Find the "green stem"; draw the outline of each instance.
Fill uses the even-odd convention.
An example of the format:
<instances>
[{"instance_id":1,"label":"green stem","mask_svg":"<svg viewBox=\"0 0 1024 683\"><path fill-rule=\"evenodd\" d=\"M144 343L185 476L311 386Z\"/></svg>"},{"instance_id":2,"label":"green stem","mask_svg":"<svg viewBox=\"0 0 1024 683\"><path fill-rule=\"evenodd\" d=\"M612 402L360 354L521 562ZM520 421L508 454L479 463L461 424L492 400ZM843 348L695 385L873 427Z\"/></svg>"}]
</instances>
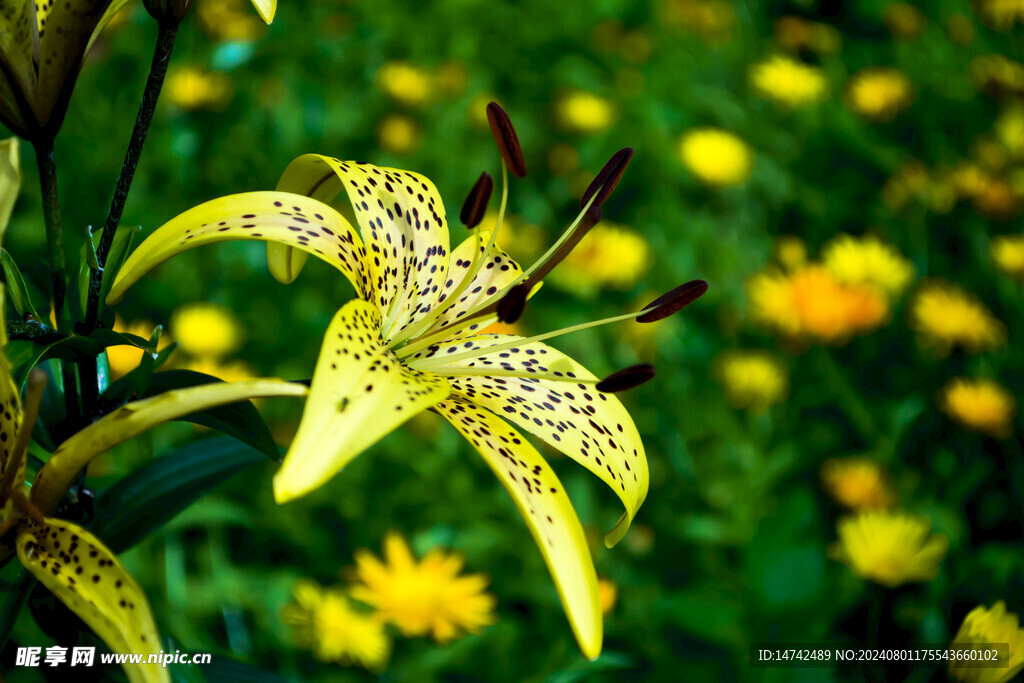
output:
<instances>
[{"instance_id":1,"label":"green stem","mask_svg":"<svg viewBox=\"0 0 1024 683\"><path fill-rule=\"evenodd\" d=\"M876 446L879 433L878 428L860 393L853 387L848 379L836 362L830 350L823 347L818 347L818 351L820 360L819 365L823 371L829 388L838 395L840 405L851 421L866 446Z\"/></svg>"},{"instance_id":2,"label":"green stem","mask_svg":"<svg viewBox=\"0 0 1024 683\"><path fill-rule=\"evenodd\" d=\"M58 188L54 156L53 139L35 141L35 145L40 177L49 262L51 277L52 298L58 330L66 333L66 323L62 317L66 288L66 269L61 224Z\"/></svg>"},{"instance_id":3,"label":"green stem","mask_svg":"<svg viewBox=\"0 0 1024 683\"><path fill-rule=\"evenodd\" d=\"M149 73L138 112L97 251L98 269L91 273L84 334L96 328L100 301L103 273L135 174L163 85L180 21L172 18L160 21L155 49Z\"/></svg>"},{"instance_id":4,"label":"green stem","mask_svg":"<svg viewBox=\"0 0 1024 683\"><path fill-rule=\"evenodd\" d=\"M37 321L7 321L6 328L8 339L13 340L25 340L44 345L48 345L63 340L67 336Z\"/></svg>"}]
</instances>

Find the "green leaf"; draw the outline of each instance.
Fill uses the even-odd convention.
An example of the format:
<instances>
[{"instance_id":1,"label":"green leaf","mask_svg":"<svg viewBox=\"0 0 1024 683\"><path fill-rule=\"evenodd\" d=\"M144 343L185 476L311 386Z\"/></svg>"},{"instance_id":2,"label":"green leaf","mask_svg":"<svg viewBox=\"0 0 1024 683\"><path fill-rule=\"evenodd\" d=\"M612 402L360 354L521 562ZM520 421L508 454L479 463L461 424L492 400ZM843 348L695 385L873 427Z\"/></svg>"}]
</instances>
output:
<instances>
[{"instance_id":1,"label":"green leaf","mask_svg":"<svg viewBox=\"0 0 1024 683\"><path fill-rule=\"evenodd\" d=\"M97 329L88 336L71 336L48 345L42 346L28 342L11 342L7 349L13 349L13 354L9 352L8 356L14 368L14 377L19 386L23 387L31 370L46 360L55 359L76 361L86 357L95 357L109 346L128 345L135 346L150 353L154 352L150 341L136 335L117 332L107 329ZM17 344L28 344L27 348L23 346L13 346Z\"/></svg>"},{"instance_id":2,"label":"green leaf","mask_svg":"<svg viewBox=\"0 0 1024 683\"><path fill-rule=\"evenodd\" d=\"M232 439L215 437L178 449L147 464L104 491L97 499L95 505L95 520L91 528L114 552L119 553L131 547L150 533L165 524L195 501L245 467L266 460L261 452Z\"/></svg>"},{"instance_id":3,"label":"green leaf","mask_svg":"<svg viewBox=\"0 0 1024 683\"><path fill-rule=\"evenodd\" d=\"M13 258L6 249L0 248L0 264L2 268L6 285L6 292L16 311L23 316L27 313L31 314L38 320L43 320L36 311L32 303L25 280Z\"/></svg>"},{"instance_id":4,"label":"green leaf","mask_svg":"<svg viewBox=\"0 0 1024 683\"><path fill-rule=\"evenodd\" d=\"M223 433L247 444L264 453L273 460L280 461L281 457L280 451L262 417L251 401L242 401L184 416L181 420L191 422ZM153 375L149 385L142 397L154 396L170 390L212 383L222 383L220 379L201 373L185 370L169 370Z\"/></svg>"},{"instance_id":5,"label":"green leaf","mask_svg":"<svg viewBox=\"0 0 1024 683\"><path fill-rule=\"evenodd\" d=\"M134 239L141 231L141 226L120 226L115 233L102 278L100 301L104 301L118 273L129 255Z\"/></svg>"}]
</instances>

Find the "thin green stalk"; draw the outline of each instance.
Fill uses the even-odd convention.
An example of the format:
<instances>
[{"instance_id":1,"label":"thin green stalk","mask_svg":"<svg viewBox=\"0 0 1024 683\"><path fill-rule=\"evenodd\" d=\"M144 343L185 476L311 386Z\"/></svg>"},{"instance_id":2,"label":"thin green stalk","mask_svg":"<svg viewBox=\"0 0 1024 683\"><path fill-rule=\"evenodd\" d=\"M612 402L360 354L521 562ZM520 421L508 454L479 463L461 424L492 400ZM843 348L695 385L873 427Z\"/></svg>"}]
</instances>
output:
<instances>
[{"instance_id":1,"label":"thin green stalk","mask_svg":"<svg viewBox=\"0 0 1024 683\"><path fill-rule=\"evenodd\" d=\"M180 21L172 18L160 21L155 49L149 73L138 112L97 251L98 268L91 273L84 333L95 330L98 318L103 273L135 174L163 85Z\"/></svg>"},{"instance_id":2,"label":"thin green stalk","mask_svg":"<svg viewBox=\"0 0 1024 683\"><path fill-rule=\"evenodd\" d=\"M43 205L49 263L51 274L51 284L53 304L59 332L66 332L66 323L62 315L66 289L66 269L60 215L59 197L52 139L47 141L38 141L34 142L38 163Z\"/></svg>"}]
</instances>

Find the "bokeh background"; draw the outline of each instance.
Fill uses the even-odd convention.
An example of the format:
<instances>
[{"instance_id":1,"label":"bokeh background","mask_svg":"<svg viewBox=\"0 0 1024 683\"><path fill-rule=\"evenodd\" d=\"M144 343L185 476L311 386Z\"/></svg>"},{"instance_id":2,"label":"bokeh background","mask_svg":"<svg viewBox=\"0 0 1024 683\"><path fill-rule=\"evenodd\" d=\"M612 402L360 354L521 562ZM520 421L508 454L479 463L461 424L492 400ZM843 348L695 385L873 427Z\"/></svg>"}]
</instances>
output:
<instances>
[{"instance_id":1,"label":"bokeh background","mask_svg":"<svg viewBox=\"0 0 1024 683\"><path fill-rule=\"evenodd\" d=\"M589 532L599 574L618 594L606 617L604 655L594 663L580 655L540 556L507 496L468 445L438 417L426 413L369 450L324 488L282 508L271 499L272 463L253 464L122 556L151 599L160 627L190 651L212 651L295 680L694 680L942 680L942 667L750 669L746 649L751 642L819 642L891 646L950 642L968 610L1004 599L1011 613L1024 608L1022 528L1024 457L1014 398L1024 386L1024 244L1019 219L1024 200L1024 3L951 0L905 4L885 0L768 2L707 0L552 2L283 1L269 29L243 0L199 0L181 35L124 220L149 231L201 200L273 186L290 159L309 151L414 170L435 180L452 218L479 173L500 168L483 109L493 98L510 112L525 150L530 175L510 186L510 220L500 241L515 257L530 263L575 216L580 194L613 151L632 145L636 157L604 212L606 221L551 278L516 327L528 334L624 312L687 279L704 278L711 291L682 315L651 327L620 323L555 341L599 376L637 362L654 362L658 377L623 397L645 439L651 474L650 494L627 538L611 551L599 539L621 513L615 498L583 469L545 447ZM223 376L310 377L327 322L353 292L327 265L312 261L290 287L269 278L262 244L231 243L187 252L135 287L118 309L123 329L147 331L156 322L181 345L170 363ZM299 578L337 585L359 547L379 552L388 531L401 532L418 553L442 546L464 554L467 571L487 573L497 604L494 625L448 644L399 636L383 672L316 661L279 617ZM156 25L133 4L104 32L80 78L56 151L69 253L86 225L102 223L148 66ZM31 153L25 150L25 187L5 242L31 282L44 282L41 208ZM157 455L211 435L173 424L119 448L90 471L96 490ZM949 549L929 559L911 555L915 540L883 524L895 512L908 513ZM836 549L838 520L866 509L891 510L867 539ZM279 443L288 444L301 407L277 399L259 406ZM13 635L23 642L47 641L25 612ZM114 349L113 370L138 361Z\"/></svg>"}]
</instances>

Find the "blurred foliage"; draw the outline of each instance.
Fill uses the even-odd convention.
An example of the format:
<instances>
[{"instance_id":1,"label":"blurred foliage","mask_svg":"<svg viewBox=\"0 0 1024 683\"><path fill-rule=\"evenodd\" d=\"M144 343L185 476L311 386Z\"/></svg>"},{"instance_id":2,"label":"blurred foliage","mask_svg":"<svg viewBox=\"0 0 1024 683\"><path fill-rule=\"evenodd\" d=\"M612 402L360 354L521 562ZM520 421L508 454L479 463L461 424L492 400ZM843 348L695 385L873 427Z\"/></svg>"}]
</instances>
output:
<instances>
[{"instance_id":1,"label":"blurred foliage","mask_svg":"<svg viewBox=\"0 0 1024 683\"><path fill-rule=\"evenodd\" d=\"M377 550L387 531L401 531L419 554L439 544L464 553L468 571L488 573L498 602L496 623L479 634L442 646L422 638L397 641L382 680L794 680L928 680L945 676L938 668L750 670L748 643L821 641L854 646L949 642L970 609L1004 599L1010 613L1024 610L1024 443L1019 416L993 436L966 430L936 397L955 376L991 377L1017 398L1024 397L1024 314L1019 264L996 268L997 237L1019 234L1024 194L1023 26L993 3L948 0L899 5L884 0L763 2L601 0L597 2L283 2L273 26L232 26L211 0L197 0L196 14L185 23L123 222L149 232L178 213L213 196L272 187L289 160L308 151L415 170L435 180L452 216L481 170L496 171L497 158L482 111L493 98L511 113L531 171L511 186L510 207L517 221L505 248L524 258L543 250L574 217L579 194L613 151L630 144L637 155L603 214L646 240L647 275L627 272L602 289L578 274L545 288L518 326L531 333L616 314L694 276L712 283L708 296L652 333L622 324L560 339L556 344L600 374L637 362L654 362L659 377L624 398L645 438L651 473L650 495L629 535L614 551L602 548L599 532L615 523L617 504L590 475L546 448L591 536L598 572L618 586L617 604L607 617L604 655L590 664L579 653L541 559L511 503L468 445L430 413L392 434L311 496L279 508L270 495L273 464L258 460L121 556L148 595L161 628L188 651L210 651L298 680L343 681L373 678L367 671L319 663L297 648L279 615L301 577L332 585L360 546ZM324 263L314 262L287 288L267 277L263 244L235 243L188 252L140 283L117 309L124 321L170 322L177 307L207 301L234 312L245 342L230 355L261 375L309 378L330 316L353 294ZM77 255L83 226L102 222L144 81L156 26L133 4L102 36L80 78L56 151L69 253ZM877 235L913 264L910 293L887 299L886 316L870 331L823 343L773 332L753 322L745 285L759 271L793 269L842 233ZM950 545L934 579L888 590L856 577L828 554L843 509L821 489L819 469L829 460L855 456L888 473L886 496L855 492L839 500L883 500L924 518ZM925 277L946 279L978 299L1005 328L1005 343L986 351L928 346L908 321L915 294ZM707 127L728 131L750 149L749 175L726 187L707 186L680 158L683 133ZM39 192L30 157L24 165L25 185L4 243L31 284L46 282ZM90 471L96 488L202 436L188 426L169 426L117 449ZM829 83L825 96L768 98L750 70L778 53L818 69ZM739 400L721 383L719 353L768 351L773 382L789 393ZM279 443L288 443L301 407L278 399L259 406ZM16 642L48 643L25 611L11 634ZM594 279L616 269L615 251L594 249ZM867 75L886 82L865 96ZM29 680L40 672L21 670L8 679Z\"/></svg>"}]
</instances>

